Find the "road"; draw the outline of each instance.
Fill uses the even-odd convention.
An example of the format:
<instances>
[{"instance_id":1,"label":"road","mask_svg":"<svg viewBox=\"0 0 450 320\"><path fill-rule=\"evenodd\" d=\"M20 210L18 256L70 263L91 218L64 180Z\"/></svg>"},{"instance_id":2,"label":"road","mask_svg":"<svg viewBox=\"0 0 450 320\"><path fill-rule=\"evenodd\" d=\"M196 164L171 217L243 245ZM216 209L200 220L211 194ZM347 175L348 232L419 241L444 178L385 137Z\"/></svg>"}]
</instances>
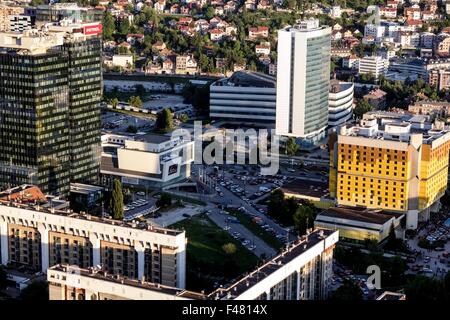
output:
<instances>
[{"instance_id":1,"label":"road","mask_svg":"<svg viewBox=\"0 0 450 320\"><path fill-rule=\"evenodd\" d=\"M285 228L281 226L275 222L268 216L258 211L252 204L247 202L243 200L238 196L233 193L225 187L216 184L217 187L219 187L221 192L223 192L223 197L218 197L218 202L245 208L249 212L263 219L276 233L284 236L288 236L288 242L293 240L297 237L292 234ZM305 171L307 169L299 169L294 173L288 172L284 170L281 172L286 176L305 179L306 180L327 182L329 180L320 173ZM224 180L233 180L234 174L230 173L225 170L220 170L220 173L224 175ZM200 166L208 172L212 172L212 168ZM199 169L197 166L193 166L192 170L195 172ZM255 199L252 203L256 203Z\"/></svg>"},{"instance_id":2,"label":"road","mask_svg":"<svg viewBox=\"0 0 450 320\"><path fill-rule=\"evenodd\" d=\"M409 266L415 265L416 264L429 265L429 267L433 272L434 275L440 278L444 276L449 269L447 262L443 263L439 260L444 257L442 256L443 252L432 250L425 249L418 246L418 239L421 237L425 237L429 234L429 230L427 228L423 228L413 239L407 239L406 242L410 249L422 253L416 259L416 263L410 263ZM445 252L450 252L450 241L447 241L444 246ZM426 263L426 257L429 257L429 261ZM448 257L444 260L448 261Z\"/></svg>"},{"instance_id":3,"label":"road","mask_svg":"<svg viewBox=\"0 0 450 320\"><path fill-rule=\"evenodd\" d=\"M215 205L210 203L206 206L186 205L183 207L171 210L168 212L162 213L162 216L157 218L147 218L147 223L157 226L164 227L174 224L187 218L183 215L187 214L191 216L196 215L205 211L210 211L209 218L218 226L223 229L228 225L230 228L229 233L238 232L244 238L250 241L249 245L245 246L247 249L252 244L256 245L256 249L251 251L259 257L263 254L267 257L270 257L276 253L276 251L259 238L241 224L227 223L226 220L227 215L219 213L221 210Z\"/></svg>"},{"instance_id":4,"label":"road","mask_svg":"<svg viewBox=\"0 0 450 320\"><path fill-rule=\"evenodd\" d=\"M170 225L174 224L187 218L182 215L187 214L191 216L198 214L205 210L203 207L194 205L185 204L185 206L174 209L167 212L162 213L161 217L155 218L147 218L147 222L153 225L162 227L166 227Z\"/></svg>"},{"instance_id":5,"label":"road","mask_svg":"<svg viewBox=\"0 0 450 320\"><path fill-rule=\"evenodd\" d=\"M254 244L256 247L252 252L260 258L263 253L267 258L276 254L276 251L262 240L256 236L249 230L241 224L233 223L229 223L225 221L228 215L221 213L219 209L215 206L209 209L212 212L209 216L211 220L223 229L227 226L231 228L227 231L231 234L234 232L238 232L244 238L250 241L250 244L246 246L247 248L251 245Z\"/></svg>"},{"instance_id":6,"label":"road","mask_svg":"<svg viewBox=\"0 0 450 320\"><path fill-rule=\"evenodd\" d=\"M223 193L227 203L231 205L235 205L239 207L244 207L248 212L252 213L261 218L272 228L274 229L277 234L285 235L288 233L285 228L282 227L273 221L267 216L258 211L257 209L247 202L243 200L233 193L224 187L217 185ZM289 239L293 241L293 238Z\"/></svg>"}]
</instances>

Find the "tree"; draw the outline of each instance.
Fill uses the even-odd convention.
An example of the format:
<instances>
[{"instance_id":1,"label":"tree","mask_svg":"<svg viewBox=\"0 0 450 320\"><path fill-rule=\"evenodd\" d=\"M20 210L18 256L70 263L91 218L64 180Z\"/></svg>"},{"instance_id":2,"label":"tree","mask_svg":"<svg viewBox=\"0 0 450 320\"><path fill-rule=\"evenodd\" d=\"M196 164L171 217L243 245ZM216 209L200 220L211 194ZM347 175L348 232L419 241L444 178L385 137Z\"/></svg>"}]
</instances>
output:
<instances>
[{"instance_id":1,"label":"tree","mask_svg":"<svg viewBox=\"0 0 450 320\"><path fill-rule=\"evenodd\" d=\"M313 209L309 206L306 205L302 205L298 207L293 216L294 224L295 228L298 232L300 235L304 235L306 232L307 228L311 228L313 226L315 217L314 218L314 213Z\"/></svg>"},{"instance_id":2,"label":"tree","mask_svg":"<svg viewBox=\"0 0 450 320\"><path fill-rule=\"evenodd\" d=\"M357 103L355 108L353 112L356 118L358 119L362 118L362 115L372 110L372 106L369 103L369 102L364 99L360 99Z\"/></svg>"},{"instance_id":3,"label":"tree","mask_svg":"<svg viewBox=\"0 0 450 320\"><path fill-rule=\"evenodd\" d=\"M110 11L107 10L103 18L103 29L102 33L104 41L105 40L113 40L113 35L115 31L115 20Z\"/></svg>"},{"instance_id":4,"label":"tree","mask_svg":"<svg viewBox=\"0 0 450 320\"><path fill-rule=\"evenodd\" d=\"M110 103L114 108L118 106L119 102L120 101L116 98L112 98L114 99L111 99Z\"/></svg>"},{"instance_id":5,"label":"tree","mask_svg":"<svg viewBox=\"0 0 450 320\"><path fill-rule=\"evenodd\" d=\"M45 4L45 0L32 0L30 3L31 6L34 7L38 6L39 5Z\"/></svg>"},{"instance_id":6,"label":"tree","mask_svg":"<svg viewBox=\"0 0 450 320\"><path fill-rule=\"evenodd\" d=\"M123 197L122 186L121 182L117 179L114 179L114 183L112 193L111 191L110 207L112 214L113 218L118 220L122 220L124 216L124 210L123 205L124 201Z\"/></svg>"},{"instance_id":7,"label":"tree","mask_svg":"<svg viewBox=\"0 0 450 320\"><path fill-rule=\"evenodd\" d=\"M223 251L227 254L230 255L235 253L236 251L236 246L232 243L227 243L222 246Z\"/></svg>"},{"instance_id":8,"label":"tree","mask_svg":"<svg viewBox=\"0 0 450 320\"><path fill-rule=\"evenodd\" d=\"M188 115L186 114L182 114L180 117L180 121L184 123L188 121L189 119Z\"/></svg>"},{"instance_id":9,"label":"tree","mask_svg":"<svg viewBox=\"0 0 450 320\"><path fill-rule=\"evenodd\" d=\"M119 33L122 35L128 35L126 34L130 33L130 23L128 19L129 18L124 18L120 20L119 25Z\"/></svg>"},{"instance_id":10,"label":"tree","mask_svg":"<svg viewBox=\"0 0 450 320\"><path fill-rule=\"evenodd\" d=\"M333 74L335 73L336 68L336 64L332 59L330 62L330 73Z\"/></svg>"},{"instance_id":11,"label":"tree","mask_svg":"<svg viewBox=\"0 0 450 320\"><path fill-rule=\"evenodd\" d=\"M408 300L412 302L427 302L432 301L439 302L437 301L443 302L446 298L445 288L444 287L443 282L420 275L418 275L408 282L406 289L406 295Z\"/></svg>"},{"instance_id":12,"label":"tree","mask_svg":"<svg viewBox=\"0 0 450 320\"><path fill-rule=\"evenodd\" d=\"M167 207L171 205L172 203L172 198L170 194L166 193L162 193L160 198L156 203L157 206L160 207Z\"/></svg>"},{"instance_id":13,"label":"tree","mask_svg":"<svg viewBox=\"0 0 450 320\"><path fill-rule=\"evenodd\" d=\"M158 113L155 126L157 130L159 130L163 132L168 132L172 130L174 126L173 123L173 116L171 112L167 107L166 109L165 109Z\"/></svg>"},{"instance_id":14,"label":"tree","mask_svg":"<svg viewBox=\"0 0 450 320\"><path fill-rule=\"evenodd\" d=\"M294 137L289 137L286 143L286 151L288 155L293 156L298 152L299 148L298 143L297 145L296 141Z\"/></svg>"},{"instance_id":15,"label":"tree","mask_svg":"<svg viewBox=\"0 0 450 320\"><path fill-rule=\"evenodd\" d=\"M21 291L20 295L20 299L26 301L44 301L49 300L49 298L48 285L46 281L35 281L31 283L26 287L26 288Z\"/></svg>"},{"instance_id":16,"label":"tree","mask_svg":"<svg viewBox=\"0 0 450 320\"><path fill-rule=\"evenodd\" d=\"M126 130L126 132L131 133L137 133L137 131L138 131L136 127L137 126L129 125Z\"/></svg>"},{"instance_id":17,"label":"tree","mask_svg":"<svg viewBox=\"0 0 450 320\"><path fill-rule=\"evenodd\" d=\"M137 108L141 108L143 105L143 103L140 97L138 96L131 96L128 101L128 103L132 106Z\"/></svg>"},{"instance_id":18,"label":"tree","mask_svg":"<svg viewBox=\"0 0 450 320\"><path fill-rule=\"evenodd\" d=\"M362 292L360 288L355 282L348 280L344 280L343 284L337 290L333 292L331 296L331 300L340 301L361 301L362 299Z\"/></svg>"},{"instance_id":19,"label":"tree","mask_svg":"<svg viewBox=\"0 0 450 320\"><path fill-rule=\"evenodd\" d=\"M208 6L205 11L205 19L209 20L213 18L215 14L215 10L212 6Z\"/></svg>"},{"instance_id":20,"label":"tree","mask_svg":"<svg viewBox=\"0 0 450 320\"><path fill-rule=\"evenodd\" d=\"M0 290L2 290L6 288L7 286L7 275L2 266L0 266Z\"/></svg>"},{"instance_id":21,"label":"tree","mask_svg":"<svg viewBox=\"0 0 450 320\"><path fill-rule=\"evenodd\" d=\"M284 192L280 189L276 189L271 193L268 205L268 214L271 216L276 217L281 209L282 211L284 206L285 208L284 197Z\"/></svg>"},{"instance_id":22,"label":"tree","mask_svg":"<svg viewBox=\"0 0 450 320\"><path fill-rule=\"evenodd\" d=\"M450 271L448 271L445 276L443 282L444 282L444 286L446 291L447 298L450 298Z\"/></svg>"},{"instance_id":23,"label":"tree","mask_svg":"<svg viewBox=\"0 0 450 320\"><path fill-rule=\"evenodd\" d=\"M138 96L141 96L145 95L146 91L145 87L141 84L137 84L135 86L134 85L135 91Z\"/></svg>"}]
</instances>

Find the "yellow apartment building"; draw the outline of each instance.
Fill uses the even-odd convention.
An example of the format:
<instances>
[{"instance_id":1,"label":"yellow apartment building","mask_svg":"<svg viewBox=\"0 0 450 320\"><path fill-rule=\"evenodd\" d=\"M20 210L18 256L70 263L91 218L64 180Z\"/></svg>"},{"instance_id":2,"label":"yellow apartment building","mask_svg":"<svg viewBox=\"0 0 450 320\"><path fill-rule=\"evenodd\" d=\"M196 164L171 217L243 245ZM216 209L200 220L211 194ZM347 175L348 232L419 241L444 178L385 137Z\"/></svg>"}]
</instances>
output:
<instances>
[{"instance_id":1,"label":"yellow apartment building","mask_svg":"<svg viewBox=\"0 0 450 320\"><path fill-rule=\"evenodd\" d=\"M330 135L330 195L335 197L338 205L361 207L373 209L381 209L388 212L406 212L406 223L408 229L416 229L418 220L428 218L431 211L438 209L438 201L447 188L450 139L450 132L428 122L428 117L404 115L386 112L370 112L365 115L359 124L342 126L335 135Z\"/></svg>"}]
</instances>

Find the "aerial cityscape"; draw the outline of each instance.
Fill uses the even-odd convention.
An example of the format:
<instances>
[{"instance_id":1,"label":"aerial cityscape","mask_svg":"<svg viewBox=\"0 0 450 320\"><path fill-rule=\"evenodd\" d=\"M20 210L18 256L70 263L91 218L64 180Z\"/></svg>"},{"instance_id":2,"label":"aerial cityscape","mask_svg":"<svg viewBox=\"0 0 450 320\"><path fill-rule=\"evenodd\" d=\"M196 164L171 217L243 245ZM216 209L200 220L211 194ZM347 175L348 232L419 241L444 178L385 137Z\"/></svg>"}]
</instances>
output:
<instances>
[{"instance_id":1,"label":"aerial cityscape","mask_svg":"<svg viewBox=\"0 0 450 320\"><path fill-rule=\"evenodd\" d=\"M335 302L393 301L450 302L450 191L449 187L450 117L450 0L38 0L0 0L0 301L91 300L181 300L186 306L181 315L267 315L269 302L235 310L231 301L223 311L210 306L200 310L188 301L309 300Z\"/></svg>"}]
</instances>

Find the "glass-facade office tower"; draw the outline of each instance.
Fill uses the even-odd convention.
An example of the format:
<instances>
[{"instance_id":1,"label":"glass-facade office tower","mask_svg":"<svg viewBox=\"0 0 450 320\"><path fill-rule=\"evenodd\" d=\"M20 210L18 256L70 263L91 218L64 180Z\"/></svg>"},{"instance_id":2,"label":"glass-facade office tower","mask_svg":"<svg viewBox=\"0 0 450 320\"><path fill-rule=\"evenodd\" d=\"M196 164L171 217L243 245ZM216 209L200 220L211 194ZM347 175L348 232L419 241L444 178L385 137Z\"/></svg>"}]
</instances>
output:
<instances>
[{"instance_id":1,"label":"glass-facade office tower","mask_svg":"<svg viewBox=\"0 0 450 320\"><path fill-rule=\"evenodd\" d=\"M100 124L101 72L100 41L99 37L65 35L61 32L45 34L35 32L27 34L0 34L0 113L0 190L26 183L38 185L45 193L64 196L68 195L71 181L88 182L95 182L98 178L100 158Z\"/></svg>"},{"instance_id":2,"label":"glass-facade office tower","mask_svg":"<svg viewBox=\"0 0 450 320\"><path fill-rule=\"evenodd\" d=\"M328 120L328 100L330 76L331 28L318 25L319 21L315 19L302 21L299 25L286 27L278 32L277 83L276 116L276 134L283 136L290 136L300 139L304 147L310 147L316 145L325 137Z\"/></svg>"},{"instance_id":3,"label":"glass-facade office tower","mask_svg":"<svg viewBox=\"0 0 450 320\"><path fill-rule=\"evenodd\" d=\"M0 52L0 119L0 188L4 189L26 183L35 183L42 187L45 192L67 192L70 180L69 131L69 94L67 54L60 51L50 52L35 55L21 54L16 51Z\"/></svg>"},{"instance_id":4,"label":"glass-facade office tower","mask_svg":"<svg viewBox=\"0 0 450 320\"><path fill-rule=\"evenodd\" d=\"M102 85L101 62L101 40L97 37L92 37L85 40L68 42L65 43L64 49L68 56L69 94L70 147L71 181L74 182L95 183L98 179L100 158L101 154L101 129L100 108Z\"/></svg>"}]
</instances>

